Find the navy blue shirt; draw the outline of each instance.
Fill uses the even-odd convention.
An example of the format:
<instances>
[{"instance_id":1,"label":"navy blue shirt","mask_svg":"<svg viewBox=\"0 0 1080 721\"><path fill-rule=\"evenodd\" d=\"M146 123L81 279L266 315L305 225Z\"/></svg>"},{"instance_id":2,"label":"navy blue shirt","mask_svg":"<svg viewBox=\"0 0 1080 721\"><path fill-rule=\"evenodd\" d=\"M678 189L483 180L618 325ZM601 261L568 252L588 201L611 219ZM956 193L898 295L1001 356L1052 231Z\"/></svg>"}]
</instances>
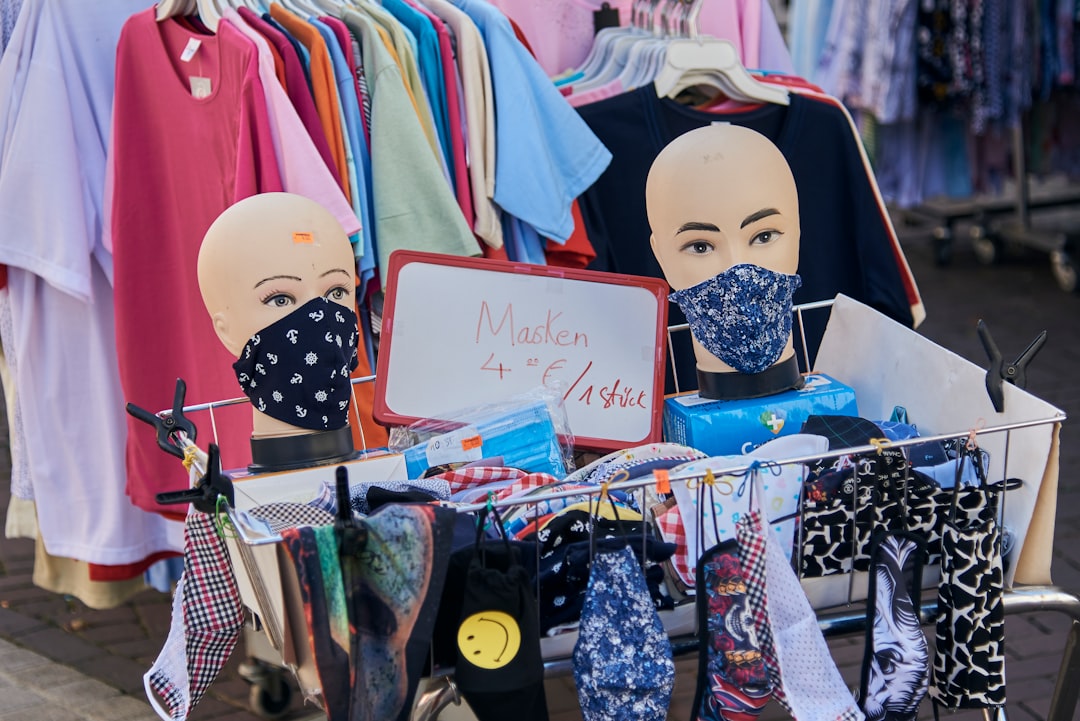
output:
<instances>
[{"instance_id":1,"label":"navy blue shirt","mask_svg":"<svg viewBox=\"0 0 1080 721\"><path fill-rule=\"evenodd\" d=\"M666 145L680 135L720 120L756 130L774 142L789 162L798 191L801 230L799 268L802 284L794 299L796 304L831 299L841 292L910 327L913 323L912 310L890 229L876 197L854 133L842 109L828 102L792 93L790 106L768 105L737 113L717 114L699 111L657 96L652 85L579 108L581 116L614 156L604 174L579 199L588 237L597 253L591 269L663 278L652 252L645 200L646 177L655 158ZM688 332L674 336L681 391L698 387ZM814 358L829 314L821 310L804 313L808 352ZM669 304L669 323L685 322L677 306ZM799 330L795 329L795 347L802 357Z\"/></svg>"}]
</instances>

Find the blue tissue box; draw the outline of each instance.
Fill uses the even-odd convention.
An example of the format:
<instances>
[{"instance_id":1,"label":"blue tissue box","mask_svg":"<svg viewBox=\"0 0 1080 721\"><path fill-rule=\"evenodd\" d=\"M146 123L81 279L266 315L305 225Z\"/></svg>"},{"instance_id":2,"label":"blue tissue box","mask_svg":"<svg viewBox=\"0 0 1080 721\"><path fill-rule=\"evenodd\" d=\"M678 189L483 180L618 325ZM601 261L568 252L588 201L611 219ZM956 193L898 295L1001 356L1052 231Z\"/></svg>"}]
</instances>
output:
<instances>
[{"instance_id":1,"label":"blue tissue box","mask_svg":"<svg viewBox=\"0 0 1080 721\"><path fill-rule=\"evenodd\" d=\"M742 400L714 400L702 398L696 393L673 396L665 399L663 419L664 439L669 442L690 446L710 455L744 454L776 437L798 433L809 415L858 415L855 392L852 388L824 374L808 374L803 389L787 391L766 397Z\"/></svg>"}]
</instances>

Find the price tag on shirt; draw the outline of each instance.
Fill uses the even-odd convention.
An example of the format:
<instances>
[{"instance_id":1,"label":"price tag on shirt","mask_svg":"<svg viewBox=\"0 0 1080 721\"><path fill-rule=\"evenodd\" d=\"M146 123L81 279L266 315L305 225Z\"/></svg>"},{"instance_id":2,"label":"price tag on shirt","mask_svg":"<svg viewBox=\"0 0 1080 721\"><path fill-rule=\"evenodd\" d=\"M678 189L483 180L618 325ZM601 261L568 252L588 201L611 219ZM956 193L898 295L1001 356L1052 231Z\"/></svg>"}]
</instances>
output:
<instances>
[{"instance_id":1,"label":"price tag on shirt","mask_svg":"<svg viewBox=\"0 0 1080 721\"><path fill-rule=\"evenodd\" d=\"M189 78L190 82L192 95L195 99L200 99L208 97L211 93L211 78L192 76Z\"/></svg>"},{"instance_id":2,"label":"price tag on shirt","mask_svg":"<svg viewBox=\"0 0 1080 721\"><path fill-rule=\"evenodd\" d=\"M474 426L466 426L444 434L437 436L428 441L426 451L426 457L429 466L433 466L451 463L476 461L482 459L482 438Z\"/></svg>"},{"instance_id":3,"label":"price tag on shirt","mask_svg":"<svg viewBox=\"0 0 1080 721\"><path fill-rule=\"evenodd\" d=\"M201 40L194 38L190 38L181 54L180 58L182 62L190 62L201 45Z\"/></svg>"}]
</instances>

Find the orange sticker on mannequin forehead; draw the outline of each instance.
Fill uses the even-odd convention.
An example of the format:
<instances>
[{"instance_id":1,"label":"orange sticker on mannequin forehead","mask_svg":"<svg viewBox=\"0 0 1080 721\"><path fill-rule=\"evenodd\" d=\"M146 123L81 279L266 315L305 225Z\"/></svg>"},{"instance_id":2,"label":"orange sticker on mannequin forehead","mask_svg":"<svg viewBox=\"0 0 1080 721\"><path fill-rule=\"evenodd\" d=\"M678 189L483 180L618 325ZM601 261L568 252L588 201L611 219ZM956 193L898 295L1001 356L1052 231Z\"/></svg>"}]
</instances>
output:
<instances>
[{"instance_id":1,"label":"orange sticker on mannequin forehead","mask_svg":"<svg viewBox=\"0 0 1080 721\"><path fill-rule=\"evenodd\" d=\"M307 232L293 232L292 237L294 244L312 244L314 241L313 233Z\"/></svg>"}]
</instances>

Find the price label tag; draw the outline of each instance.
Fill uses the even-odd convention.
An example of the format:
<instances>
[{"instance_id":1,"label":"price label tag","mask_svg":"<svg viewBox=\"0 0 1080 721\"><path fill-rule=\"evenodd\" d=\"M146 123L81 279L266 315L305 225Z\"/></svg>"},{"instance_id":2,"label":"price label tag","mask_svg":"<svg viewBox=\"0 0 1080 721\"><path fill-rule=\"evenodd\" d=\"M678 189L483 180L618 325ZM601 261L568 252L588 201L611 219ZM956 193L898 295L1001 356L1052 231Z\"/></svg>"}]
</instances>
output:
<instances>
[{"instance_id":1,"label":"price label tag","mask_svg":"<svg viewBox=\"0 0 1080 721\"><path fill-rule=\"evenodd\" d=\"M428 441L426 451L426 457L429 466L433 466L451 463L476 461L482 459L482 438L474 426L466 426L444 434L437 436Z\"/></svg>"},{"instance_id":2,"label":"price label tag","mask_svg":"<svg viewBox=\"0 0 1080 721\"><path fill-rule=\"evenodd\" d=\"M212 87L210 78L197 77L193 76L188 79L190 80L192 96L197 99L201 99L210 96Z\"/></svg>"},{"instance_id":3,"label":"price label tag","mask_svg":"<svg viewBox=\"0 0 1080 721\"><path fill-rule=\"evenodd\" d=\"M201 40L194 38L189 39L189 40L181 54L180 58L182 62L190 62L198 50L201 46Z\"/></svg>"}]
</instances>

